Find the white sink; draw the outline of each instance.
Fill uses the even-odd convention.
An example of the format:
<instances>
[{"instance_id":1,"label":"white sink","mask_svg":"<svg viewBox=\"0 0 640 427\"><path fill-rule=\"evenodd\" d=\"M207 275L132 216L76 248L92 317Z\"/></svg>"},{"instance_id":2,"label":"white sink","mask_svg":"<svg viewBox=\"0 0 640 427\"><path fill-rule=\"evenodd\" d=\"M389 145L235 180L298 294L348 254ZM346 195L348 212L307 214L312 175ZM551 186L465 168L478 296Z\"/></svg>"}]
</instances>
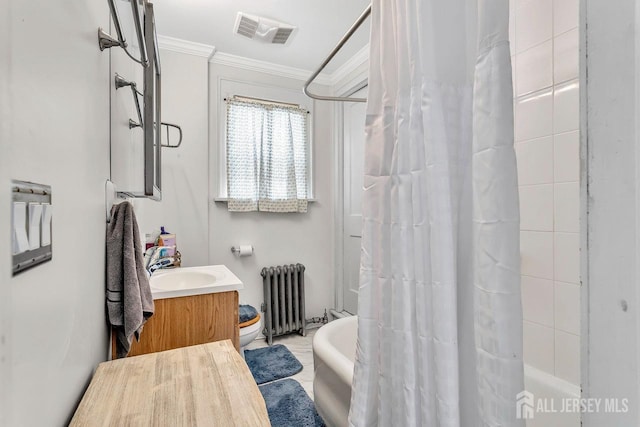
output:
<instances>
[{"instance_id":1,"label":"white sink","mask_svg":"<svg viewBox=\"0 0 640 427\"><path fill-rule=\"evenodd\" d=\"M196 288L212 284L219 280L219 276L207 272L191 271L187 269L176 269L175 271L167 272L167 274L163 274L156 276L152 276L151 281L151 285L154 289L166 291L172 290Z\"/></svg>"},{"instance_id":2,"label":"white sink","mask_svg":"<svg viewBox=\"0 0 640 427\"><path fill-rule=\"evenodd\" d=\"M180 297L219 292L225 292L244 288L242 283L225 265L213 265L211 266L194 267L159 270L153 273L150 279L150 285L154 299L159 299Z\"/></svg>"}]
</instances>

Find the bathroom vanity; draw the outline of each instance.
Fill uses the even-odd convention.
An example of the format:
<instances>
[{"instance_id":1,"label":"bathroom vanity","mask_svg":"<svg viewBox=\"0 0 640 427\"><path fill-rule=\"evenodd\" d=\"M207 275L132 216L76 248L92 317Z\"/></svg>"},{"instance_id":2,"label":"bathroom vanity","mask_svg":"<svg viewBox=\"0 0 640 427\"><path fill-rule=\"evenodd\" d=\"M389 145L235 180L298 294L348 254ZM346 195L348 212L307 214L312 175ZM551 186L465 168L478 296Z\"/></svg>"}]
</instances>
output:
<instances>
[{"instance_id":1,"label":"bathroom vanity","mask_svg":"<svg viewBox=\"0 0 640 427\"><path fill-rule=\"evenodd\" d=\"M145 325L139 342L133 340L129 356L134 356L229 339L238 352L239 350L238 290L243 288L242 282L224 265L182 268L158 271L153 274L150 281L155 307L155 312ZM112 339L113 354L115 354L115 334Z\"/></svg>"}]
</instances>

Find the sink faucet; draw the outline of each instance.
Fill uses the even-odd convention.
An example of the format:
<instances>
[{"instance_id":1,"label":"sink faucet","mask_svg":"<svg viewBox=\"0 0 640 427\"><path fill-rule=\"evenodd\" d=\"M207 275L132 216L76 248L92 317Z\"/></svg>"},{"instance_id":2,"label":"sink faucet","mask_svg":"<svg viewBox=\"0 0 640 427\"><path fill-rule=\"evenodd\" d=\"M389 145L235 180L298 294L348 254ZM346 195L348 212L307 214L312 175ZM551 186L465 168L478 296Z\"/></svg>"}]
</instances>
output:
<instances>
[{"instance_id":1,"label":"sink faucet","mask_svg":"<svg viewBox=\"0 0 640 427\"><path fill-rule=\"evenodd\" d=\"M150 248L149 248L145 254L145 267L149 275L160 269L178 266L180 265L180 257L179 252L176 251L175 256L166 255L167 253L164 247L155 246Z\"/></svg>"},{"instance_id":2,"label":"sink faucet","mask_svg":"<svg viewBox=\"0 0 640 427\"><path fill-rule=\"evenodd\" d=\"M151 276L156 270L172 267L175 265L175 261L174 257L166 257L160 259L151 265L147 267L147 270Z\"/></svg>"}]
</instances>

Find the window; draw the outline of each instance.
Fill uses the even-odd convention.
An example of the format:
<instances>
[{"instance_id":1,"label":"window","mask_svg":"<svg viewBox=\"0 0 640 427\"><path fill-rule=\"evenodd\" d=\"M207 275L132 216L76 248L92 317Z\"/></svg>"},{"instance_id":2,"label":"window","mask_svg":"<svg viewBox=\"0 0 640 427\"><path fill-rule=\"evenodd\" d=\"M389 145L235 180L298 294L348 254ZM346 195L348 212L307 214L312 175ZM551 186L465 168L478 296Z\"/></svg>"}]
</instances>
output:
<instances>
[{"instance_id":1,"label":"window","mask_svg":"<svg viewBox=\"0 0 640 427\"><path fill-rule=\"evenodd\" d=\"M308 135L307 128L308 114L306 110L293 105L242 98L234 98L227 101L226 132L226 158L228 205L229 211L307 212L308 195Z\"/></svg>"}]
</instances>

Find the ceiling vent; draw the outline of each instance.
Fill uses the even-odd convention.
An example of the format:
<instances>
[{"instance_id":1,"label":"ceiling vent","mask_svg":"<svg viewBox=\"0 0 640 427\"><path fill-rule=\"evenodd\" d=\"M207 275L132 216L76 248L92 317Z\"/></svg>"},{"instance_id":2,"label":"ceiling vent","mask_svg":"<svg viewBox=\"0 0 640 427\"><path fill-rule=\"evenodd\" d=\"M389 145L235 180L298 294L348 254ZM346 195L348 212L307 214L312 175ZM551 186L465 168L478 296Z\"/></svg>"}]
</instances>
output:
<instances>
[{"instance_id":1,"label":"ceiling vent","mask_svg":"<svg viewBox=\"0 0 640 427\"><path fill-rule=\"evenodd\" d=\"M285 44L296 27L266 18L247 14L242 12L238 12L234 29L234 33L236 33L252 39L260 40L268 43L281 44Z\"/></svg>"}]
</instances>

